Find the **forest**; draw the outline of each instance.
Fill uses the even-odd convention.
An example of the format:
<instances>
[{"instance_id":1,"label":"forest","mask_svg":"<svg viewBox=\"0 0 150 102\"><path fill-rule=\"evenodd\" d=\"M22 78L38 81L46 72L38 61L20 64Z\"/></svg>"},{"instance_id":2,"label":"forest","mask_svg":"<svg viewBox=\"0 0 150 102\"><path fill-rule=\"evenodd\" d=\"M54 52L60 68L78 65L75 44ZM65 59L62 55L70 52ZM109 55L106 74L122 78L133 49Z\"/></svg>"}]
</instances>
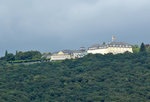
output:
<instances>
[{"instance_id":1,"label":"forest","mask_svg":"<svg viewBox=\"0 0 150 102\"><path fill-rule=\"evenodd\" d=\"M18 51L20 52L16 51L16 54L10 53L8 53L7 49L5 52L5 56L0 58L0 62L15 63L19 63L30 62L34 62L44 60L41 58L42 56L41 52L37 51L25 51L27 52Z\"/></svg>"},{"instance_id":2,"label":"forest","mask_svg":"<svg viewBox=\"0 0 150 102\"><path fill-rule=\"evenodd\" d=\"M78 59L67 60L54 62L45 62L33 64L18 64L8 63L4 61L0 61L0 102L150 102L150 53L146 51L144 47L142 47L138 53L129 53L127 52L123 54L118 54L114 55L110 53L111 54L102 55L98 54L94 55L90 54L82 58Z\"/></svg>"}]
</instances>

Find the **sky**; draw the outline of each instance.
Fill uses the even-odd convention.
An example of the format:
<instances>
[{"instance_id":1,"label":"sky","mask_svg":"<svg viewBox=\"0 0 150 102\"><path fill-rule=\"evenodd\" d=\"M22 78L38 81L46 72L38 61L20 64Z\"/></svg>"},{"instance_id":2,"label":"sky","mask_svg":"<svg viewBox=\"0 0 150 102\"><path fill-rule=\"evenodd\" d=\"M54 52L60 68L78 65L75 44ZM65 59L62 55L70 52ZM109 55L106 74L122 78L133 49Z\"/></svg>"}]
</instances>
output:
<instances>
[{"instance_id":1,"label":"sky","mask_svg":"<svg viewBox=\"0 0 150 102\"><path fill-rule=\"evenodd\" d=\"M17 51L22 51L37 50L42 52L52 52L59 51L65 49L78 49L82 46L87 48L92 45L97 43L101 44L103 42L111 42L112 35L116 37L115 41L127 42L131 44L139 44L142 42L149 44L150 42L150 0L0 0L0 56L3 56L6 50L11 53L15 53L17 49Z\"/></svg>"}]
</instances>

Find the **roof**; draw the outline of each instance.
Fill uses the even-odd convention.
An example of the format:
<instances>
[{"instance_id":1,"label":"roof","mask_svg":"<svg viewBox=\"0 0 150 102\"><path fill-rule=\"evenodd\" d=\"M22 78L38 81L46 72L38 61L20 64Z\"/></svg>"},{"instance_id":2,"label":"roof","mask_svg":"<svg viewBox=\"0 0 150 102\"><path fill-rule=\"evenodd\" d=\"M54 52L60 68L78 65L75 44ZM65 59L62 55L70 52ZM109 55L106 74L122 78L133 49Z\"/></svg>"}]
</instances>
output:
<instances>
[{"instance_id":1,"label":"roof","mask_svg":"<svg viewBox=\"0 0 150 102\"><path fill-rule=\"evenodd\" d=\"M108 44L107 43L107 47L113 47L111 46L118 47L132 47L132 45L124 42L112 42Z\"/></svg>"},{"instance_id":2,"label":"roof","mask_svg":"<svg viewBox=\"0 0 150 102\"><path fill-rule=\"evenodd\" d=\"M99 49L103 49L109 47L130 47L128 48L132 47L132 45L124 42L113 42L109 43L105 45L96 44L91 46L92 47L89 47L90 50Z\"/></svg>"},{"instance_id":3,"label":"roof","mask_svg":"<svg viewBox=\"0 0 150 102\"><path fill-rule=\"evenodd\" d=\"M63 50L62 52L65 54L72 54L73 52L73 50Z\"/></svg>"},{"instance_id":4,"label":"roof","mask_svg":"<svg viewBox=\"0 0 150 102\"><path fill-rule=\"evenodd\" d=\"M81 50L74 50L73 53L82 53L87 51Z\"/></svg>"},{"instance_id":5,"label":"roof","mask_svg":"<svg viewBox=\"0 0 150 102\"><path fill-rule=\"evenodd\" d=\"M126 45L131 46L131 45L125 42L112 42L107 45Z\"/></svg>"},{"instance_id":6,"label":"roof","mask_svg":"<svg viewBox=\"0 0 150 102\"><path fill-rule=\"evenodd\" d=\"M50 55L44 55L40 58L46 58L52 56Z\"/></svg>"},{"instance_id":7,"label":"roof","mask_svg":"<svg viewBox=\"0 0 150 102\"><path fill-rule=\"evenodd\" d=\"M72 55L74 53L83 53L87 51L81 50L66 50L68 49L60 51L60 52L63 52L63 55ZM58 55L59 52L54 52L52 55Z\"/></svg>"},{"instance_id":8,"label":"roof","mask_svg":"<svg viewBox=\"0 0 150 102\"><path fill-rule=\"evenodd\" d=\"M90 48L89 46L89 49L97 49L106 48L108 46L104 45L96 44L94 46L93 44Z\"/></svg>"}]
</instances>

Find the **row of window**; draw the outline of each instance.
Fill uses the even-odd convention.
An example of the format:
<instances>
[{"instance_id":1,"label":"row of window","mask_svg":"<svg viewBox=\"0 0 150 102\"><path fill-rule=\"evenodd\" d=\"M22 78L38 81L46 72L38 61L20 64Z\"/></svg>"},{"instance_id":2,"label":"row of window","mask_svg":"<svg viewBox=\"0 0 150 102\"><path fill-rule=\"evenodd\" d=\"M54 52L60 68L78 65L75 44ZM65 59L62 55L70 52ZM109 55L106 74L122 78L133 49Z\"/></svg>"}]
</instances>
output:
<instances>
[{"instance_id":1,"label":"row of window","mask_svg":"<svg viewBox=\"0 0 150 102\"><path fill-rule=\"evenodd\" d=\"M107 47L98 47L100 48L104 48L102 49L109 47L122 47L131 48L131 46L127 45L107 45ZM92 47L94 48L90 48L88 49L94 50L95 49L99 49L96 47Z\"/></svg>"},{"instance_id":2,"label":"row of window","mask_svg":"<svg viewBox=\"0 0 150 102\"><path fill-rule=\"evenodd\" d=\"M107 47L132 47L128 45L110 45L108 46L107 44Z\"/></svg>"},{"instance_id":3,"label":"row of window","mask_svg":"<svg viewBox=\"0 0 150 102\"><path fill-rule=\"evenodd\" d=\"M54 56L51 58L70 58L70 56Z\"/></svg>"}]
</instances>

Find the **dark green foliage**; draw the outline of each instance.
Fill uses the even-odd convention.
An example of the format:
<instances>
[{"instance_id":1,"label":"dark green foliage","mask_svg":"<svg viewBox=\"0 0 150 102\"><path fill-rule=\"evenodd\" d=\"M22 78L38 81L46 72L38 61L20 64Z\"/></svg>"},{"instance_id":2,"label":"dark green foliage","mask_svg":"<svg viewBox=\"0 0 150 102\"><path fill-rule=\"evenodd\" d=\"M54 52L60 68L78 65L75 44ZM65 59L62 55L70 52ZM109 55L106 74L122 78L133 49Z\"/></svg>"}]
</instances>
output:
<instances>
[{"instance_id":1,"label":"dark green foliage","mask_svg":"<svg viewBox=\"0 0 150 102\"><path fill-rule=\"evenodd\" d=\"M6 50L5 55L5 56L0 58L0 61L14 61L15 60L15 56L11 53L8 53Z\"/></svg>"},{"instance_id":2,"label":"dark green foliage","mask_svg":"<svg viewBox=\"0 0 150 102\"><path fill-rule=\"evenodd\" d=\"M146 52L146 49L144 43L142 43L140 47L140 52Z\"/></svg>"},{"instance_id":3,"label":"dark green foliage","mask_svg":"<svg viewBox=\"0 0 150 102\"><path fill-rule=\"evenodd\" d=\"M15 60L15 56L11 53L10 53L8 54L6 55L8 56L5 56L6 61L14 61Z\"/></svg>"},{"instance_id":4,"label":"dark green foliage","mask_svg":"<svg viewBox=\"0 0 150 102\"><path fill-rule=\"evenodd\" d=\"M67 60L59 62L50 62L34 64L29 65L19 64L6 64L4 63L0 65L0 102L149 102L150 98L150 55L148 54L138 53L140 54L134 53L134 54L126 52L125 54L111 55L113 54L102 55L96 54L98 55L88 55L83 58L74 60Z\"/></svg>"},{"instance_id":5,"label":"dark green foliage","mask_svg":"<svg viewBox=\"0 0 150 102\"><path fill-rule=\"evenodd\" d=\"M41 53L38 51L30 51L24 52L20 51L16 53L15 59L18 60L23 60L36 59L40 59L41 57Z\"/></svg>"},{"instance_id":6,"label":"dark green foliage","mask_svg":"<svg viewBox=\"0 0 150 102\"><path fill-rule=\"evenodd\" d=\"M106 45L106 41L105 43L104 41L102 45Z\"/></svg>"},{"instance_id":7,"label":"dark green foliage","mask_svg":"<svg viewBox=\"0 0 150 102\"><path fill-rule=\"evenodd\" d=\"M6 49L5 54L6 57L8 55L8 51Z\"/></svg>"},{"instance_id":8,"label":"dark green foliage","mask_svg":"<svg viewBox=\"0 0 150 102\"><path fill-rule=\"evenodd\" d=\"M16 55L11 54L13 53L8 53L6 49L5 56L1 58L0 59L0 60L4 60L8 62L14 62L12 61L17 62L25 62L32 61L30 62L34 61L38 61L42 59L41 58L42 54L38 51L29 51L25 52L19 51L20 52L16 51Z\"/></svg>"}]
</instances>

